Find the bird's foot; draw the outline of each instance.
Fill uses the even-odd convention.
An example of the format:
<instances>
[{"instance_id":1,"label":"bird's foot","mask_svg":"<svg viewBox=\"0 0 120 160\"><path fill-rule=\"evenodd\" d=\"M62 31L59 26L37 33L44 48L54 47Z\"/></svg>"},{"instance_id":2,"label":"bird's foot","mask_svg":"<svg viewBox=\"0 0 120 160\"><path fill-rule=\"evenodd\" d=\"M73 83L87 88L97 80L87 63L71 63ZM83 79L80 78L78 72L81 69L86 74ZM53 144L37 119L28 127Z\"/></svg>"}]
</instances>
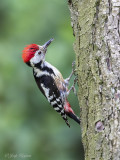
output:
<instances>
[{"instance_id":1,"label":"bird's foot","mask_svg":"<svg viewBox=\"0 0 120 160\"><path fill-rule=\"evenodd\" d=\"M72 66L72 71L69 77L64 80L67 87L69 85L69 81L70 81L73 75L74 73L75 75L76 69L74 68L75 66L75 61L73 61Z\"/></svg>"},{"instance_id":2,"label":"bird's foot","mask_svg":"<svg viewBox=\"0 0 120 160\"><path fill-rule=\"evenodd\" d=\"M70 89L68 90L67 95L67 97L70 93L72 89L74 93L77 97L77 93L76 90L75 85L78 80L77 77L74 79L74 82Z\"/></svg>"}]
</instances>

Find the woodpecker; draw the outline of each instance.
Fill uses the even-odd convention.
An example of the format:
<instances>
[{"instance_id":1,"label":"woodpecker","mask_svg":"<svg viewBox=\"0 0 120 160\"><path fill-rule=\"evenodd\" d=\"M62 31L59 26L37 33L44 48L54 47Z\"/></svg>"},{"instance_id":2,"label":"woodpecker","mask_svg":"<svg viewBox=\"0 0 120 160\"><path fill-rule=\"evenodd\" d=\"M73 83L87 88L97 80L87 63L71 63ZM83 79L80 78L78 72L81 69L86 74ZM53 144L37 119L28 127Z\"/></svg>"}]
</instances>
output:
<instances>
[{"instance_id":1,"label":"woodpecker","mask_svg":"<svg viewBox=\"0 0 120 160\"><path fill-rule=\"evenodd\" d=\"M41 46L36 44L31 44L26 46L23 51L22 54L22 58L24 62L25 63L29 66L33 68L33 74L38 87L42 93L47 99L49 103L53 106L54 110L56 110L62 117L65 121L68 126L70 127L67 116L68 116L73 119L79 124L80 124L80 119L76 116L69 103L67 99L68 96L71 90L74 89L74 84L68 91L68 88L69 82L74 72L73 70L69 77L65 79L63 79L63 77L59 70L57 69L52 65L46 61L45 62L45 57L47 50L47 48L53 40L52 37L51 39Z\"/></svg>"}]
</instances>

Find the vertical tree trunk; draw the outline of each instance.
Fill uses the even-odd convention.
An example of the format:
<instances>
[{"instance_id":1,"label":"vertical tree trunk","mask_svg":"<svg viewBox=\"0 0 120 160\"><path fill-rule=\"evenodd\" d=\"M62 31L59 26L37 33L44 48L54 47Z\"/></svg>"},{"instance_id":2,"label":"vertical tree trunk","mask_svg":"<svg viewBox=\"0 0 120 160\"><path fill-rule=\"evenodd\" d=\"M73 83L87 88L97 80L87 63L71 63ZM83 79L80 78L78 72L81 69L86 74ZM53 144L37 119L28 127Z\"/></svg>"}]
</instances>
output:
<instances>
[{"instance_id":1,"label":"vertical tree trunk","mask_svg":"<svg viewBox=\"0 0 120 160\"><path fill-rule=\"evenodd\" d=\"M76 54L76 64L79 82L79 88L78 97L81 110L80 117L81 117L82 137L85 153L85 160L120 160L120 0L69 0L68 2L71 14L71 23L73 28L73 32L75 37L74 49Z\"/></svg>"}]
</instances>

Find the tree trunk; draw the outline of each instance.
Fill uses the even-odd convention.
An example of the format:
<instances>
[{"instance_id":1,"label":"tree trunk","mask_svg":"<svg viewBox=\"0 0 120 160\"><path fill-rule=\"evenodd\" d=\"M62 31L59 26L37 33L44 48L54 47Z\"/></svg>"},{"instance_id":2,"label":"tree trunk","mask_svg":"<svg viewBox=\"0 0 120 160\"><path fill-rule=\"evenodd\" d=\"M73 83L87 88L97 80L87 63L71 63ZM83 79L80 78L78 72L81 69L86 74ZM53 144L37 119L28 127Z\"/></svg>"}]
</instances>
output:
<instances>
[{"instance_id":1,"label":"tree trunk","mask_svg":"<svg viewBox=\"0 0 120 160\"><path fill-rule=\"evenodd\" d=\"M78 97L81 110L80 117L81 117L82 141L84 146L85 154L85 160L120 160L120 0L69 0L68 2L71 14L71 23L73 28L73 32L75 37L74 49L76 54L76 66L78 77L78 87L79 85Z\"/></svg>"}]
</instances>

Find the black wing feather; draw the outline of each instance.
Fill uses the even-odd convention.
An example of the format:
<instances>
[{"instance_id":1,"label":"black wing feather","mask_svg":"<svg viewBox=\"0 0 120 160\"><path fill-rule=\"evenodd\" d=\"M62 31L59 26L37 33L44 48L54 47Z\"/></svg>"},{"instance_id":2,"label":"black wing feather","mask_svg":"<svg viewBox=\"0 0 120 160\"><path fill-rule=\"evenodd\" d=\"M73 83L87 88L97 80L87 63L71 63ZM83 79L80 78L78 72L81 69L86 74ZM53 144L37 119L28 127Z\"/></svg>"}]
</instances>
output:
<instances>
[{"instance_id":1,"label":"black wing feather","mask_svg":"<svg viewBox=\"0 0 120 160\"><path fill-rule=\"evenodd\" d=\"M47 75L43 75L40 77L36 77L34 73L34 77L37 84L40 90L43 94L48 100L53 107L57 112L61 114L62 118L65 120L66 124L70 127L67 117L65 113L64 108L60 94L60 92L57 87L54 80L51 76ZM43 86L48 89L49 89L49 97L46 96ZM50 97L51 97L53 98L49 100Z\"/></svg>"}]
</instances>

